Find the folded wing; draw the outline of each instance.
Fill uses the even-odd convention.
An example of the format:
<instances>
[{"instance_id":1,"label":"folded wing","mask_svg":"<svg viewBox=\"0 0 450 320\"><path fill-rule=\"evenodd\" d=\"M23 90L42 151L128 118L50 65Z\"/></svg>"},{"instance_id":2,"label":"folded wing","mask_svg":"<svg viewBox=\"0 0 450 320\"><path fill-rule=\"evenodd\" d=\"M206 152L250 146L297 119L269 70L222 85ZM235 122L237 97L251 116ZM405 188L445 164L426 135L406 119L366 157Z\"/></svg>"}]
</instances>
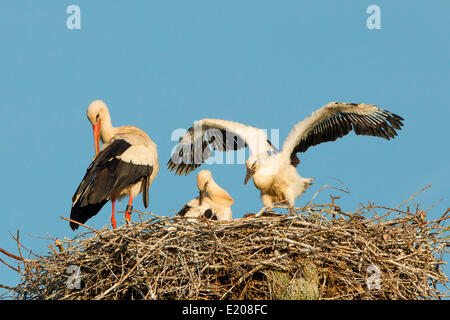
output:
<instances>
[{"instance_id":1,"label":"folded wing","mask_svg":"<svg viewBox=\"0 0 450 320\"><path fill-rule=\"evenodd\" d=\"M152 173L153 169L152 165L142 163L140 164L133 163L128 156L134 152L136 147L125 140L121 139L116 139L103 149L95 158L88 168L84 177L76 191L72 199L71 219L83 223L100 211L104 204L123 189L142 180L144 183L144 205L148 205L148 180Z\"/></svg>"}]
</instances>

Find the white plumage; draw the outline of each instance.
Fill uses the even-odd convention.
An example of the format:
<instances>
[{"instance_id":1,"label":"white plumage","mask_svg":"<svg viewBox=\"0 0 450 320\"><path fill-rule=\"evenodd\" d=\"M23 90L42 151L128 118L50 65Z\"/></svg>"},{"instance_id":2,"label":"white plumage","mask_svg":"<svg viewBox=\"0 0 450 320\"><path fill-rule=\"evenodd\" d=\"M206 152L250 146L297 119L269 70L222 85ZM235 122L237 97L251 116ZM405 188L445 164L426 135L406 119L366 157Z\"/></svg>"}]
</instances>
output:
<instances>
[{"instance_id":1,"label":"white plumage","mask_svg":"<svg viewBox=\"0 0 450 320\"><path fill-rule=\"evenodd\" d=\"M199 190L199 197L193 199L186 204L177 214L179 216L183 216L189 218L195 218L204 217L208 219L221 221L226 220L232 220L232 212L231 207L234 202L230 195L215 182L210 171L208 170L201 170L197 176L197 186Z\"/></svg>"},{"instance_id":2,"label":"white plumage","mask_svg":"<svg viewBox=\"0 0 450 320\"><path fill-rule=\"evenodd\" d=\"M297 152L304 152L310 147L324 142L333 141L347 134L352 130L358 135L367 135L381 137L389 140L397 135L395 129L400 130L403 119L399 116L373 105L335 102L331 102L313 113L309 117L295 125L284 142L280 152L273 147L263 130L230 121L215 119L203 119L197 122L182 136L176 149L168 163L168 168L176 174L187 174L194 170L210 157L212 153L211 149L223 151L236 150L248 146L250 150L250 156L246 162L247 172L244 183L253 178L254 185L261 191L260 196L265 208L269 208L275 203L284 201L293 207L296 199L312 184L313 178L302 178L297 172L296 168L300 161L297 157Z\"/></svg>"},{"instance_id":3,"label":"white plumage","mask_svg":"<svg viewBox=\"0 0 450 320\"><path fill-rule=\"evenodd\" d=\"M129 200L126 212L126 218L129 223L133 199L142 192L144 206L147 207L149 202L149 189L158 172L159 166L158 162L157 147L147 134L137 127L129 126L113 127L108 109L103 101L95 100L88 106L87 116L93 127L94 135L94 143L96 155L87 170L86 174L72 199L71 219L83 223L98 212L108 200L112 200L112 213L111 222L114 228L116 227L115 214L115 200L129 195ZM72 229L76 229L79 225L71 222ZM99 146L100 138L104 144L100 150Z\"/></svg>"}]
</instances>

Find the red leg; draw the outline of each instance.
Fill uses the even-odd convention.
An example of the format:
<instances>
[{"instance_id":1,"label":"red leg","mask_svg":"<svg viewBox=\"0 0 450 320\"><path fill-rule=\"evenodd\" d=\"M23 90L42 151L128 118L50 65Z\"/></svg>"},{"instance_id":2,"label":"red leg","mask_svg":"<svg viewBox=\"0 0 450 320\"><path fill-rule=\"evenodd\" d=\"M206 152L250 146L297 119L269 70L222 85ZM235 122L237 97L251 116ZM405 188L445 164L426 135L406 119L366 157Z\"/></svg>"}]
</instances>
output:
<instances>
[{"instance_id":1,"label":"red leg","mask_svg":"<svg viewBox=\"0 0 450 320\"><path fill-rule=\"evenodd\" d=\"M113 229L116 229L115 211L115 200L116 200L114 196L111 200L112 202L112 211L111 222Z\"/></svg>"},{"instance_id":2,"label":"red leg","mask_svg":"<svg viewBox=\"0 0 450 320\"><path fill-rule=\"evenodd\" d=\"M131 195L130 195L128 204L126 210L125 217L127 221L128 224L130 224L131 216L131 212L129 212L133 210L132 204L133 200L133 199Z\"/></svg>"}]
</instances>

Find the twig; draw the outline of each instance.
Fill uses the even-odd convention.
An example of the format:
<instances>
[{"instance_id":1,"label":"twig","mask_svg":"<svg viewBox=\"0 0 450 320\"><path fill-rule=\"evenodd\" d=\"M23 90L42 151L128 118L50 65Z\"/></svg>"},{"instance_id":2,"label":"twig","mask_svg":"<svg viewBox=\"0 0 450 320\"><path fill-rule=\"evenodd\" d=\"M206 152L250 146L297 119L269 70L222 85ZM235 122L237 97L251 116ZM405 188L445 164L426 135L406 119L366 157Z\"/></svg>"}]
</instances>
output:
<instances>
[{"instance_id":1,"label":"twig","mask_svg":"<svg viewBox=\"0 0 450 320\"><path fill-rule=\"evenodd\" d=\"M8 252L5 250L1 248L0 247L0 252L1 252L6 255L16 260L22 261L25 259L21 257L20 257Z\"/></svg>"},{"instance_id":2,"label":"twig","mask_svg":"<svg viewBox=\"0 0 450 320\"><path fill-rule=\"evenodd\" d=\"M60 216L61 219L75 223L88 229L98 234L98 235L102 235L100 234L102 233L97 230L84 224L74 220Z\"/></svg>"}]
</instances>

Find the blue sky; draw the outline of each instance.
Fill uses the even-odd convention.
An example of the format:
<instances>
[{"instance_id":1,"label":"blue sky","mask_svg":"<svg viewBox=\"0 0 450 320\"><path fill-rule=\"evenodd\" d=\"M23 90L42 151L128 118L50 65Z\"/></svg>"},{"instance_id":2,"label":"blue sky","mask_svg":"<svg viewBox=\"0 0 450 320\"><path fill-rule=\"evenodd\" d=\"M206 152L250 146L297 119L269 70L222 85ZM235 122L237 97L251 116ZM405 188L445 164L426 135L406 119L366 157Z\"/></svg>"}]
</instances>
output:
<instances>
[{"instance_id":1,"label":"blue sky","mask_svg":"<svg viewBox=\"0 0 450 320\"><path fill-rule=\"evenodd\" d=\"M15 242L9 234L20 230L22 242L34 252L45 254L50 238L72 237L77 235L60 216L69 217L72 197L94 153L92 129L85 116L86 108L93 99L102 99L108 104L114 126L135 125L145 130L158 145L160 171L150 190L150 211L171 216L196 194L195 173L185 177L174 176L165 165L176 142L170 140L173 130L188 127L196 120L207 117L232 120L267 129L279 129L281 142L285 139L293 125L330 101L362 102L374 104L405 117L405 126L396 139L390 141L351 134L336 142L319 145L300 155L299 173L305 177L316 177L315 183L295 204L304 206L324 184L340 185L328 177L340 178L351 190L337 202L346 211L354 210L360 202L372 201L380 205L395 207L428 184L433 185L414 200L425 208L442 199L429 213L429 218L439 217L449 205L450 176L449 153L450 49L450 2L433 0L426 3L422 1L202 1L21 1L0 3L0 65L0 134L2 138L0 176L2 180L0 191L3 208L0 229L0 247L17 254ZM248 212L257 212L261 207L258 190L251 184L243 185L245 166L236 164L205 166L213 172L216 181L234 197L233 215L238 218ZM74 3L81 8L81 30L68 30L66 8ZM381 8L381 30L368 30L366 8L374 3ZM109 224L111 204L87 223L96 229ZM15 285L20 277L0 264L0 284ZM322 204L329 201L330 190L320 194L315 201ZM135 209L143 209L140 197L135 202ZM122 201L117 210L123 210L126 202Z\"/></svg>"}]
</instances>

